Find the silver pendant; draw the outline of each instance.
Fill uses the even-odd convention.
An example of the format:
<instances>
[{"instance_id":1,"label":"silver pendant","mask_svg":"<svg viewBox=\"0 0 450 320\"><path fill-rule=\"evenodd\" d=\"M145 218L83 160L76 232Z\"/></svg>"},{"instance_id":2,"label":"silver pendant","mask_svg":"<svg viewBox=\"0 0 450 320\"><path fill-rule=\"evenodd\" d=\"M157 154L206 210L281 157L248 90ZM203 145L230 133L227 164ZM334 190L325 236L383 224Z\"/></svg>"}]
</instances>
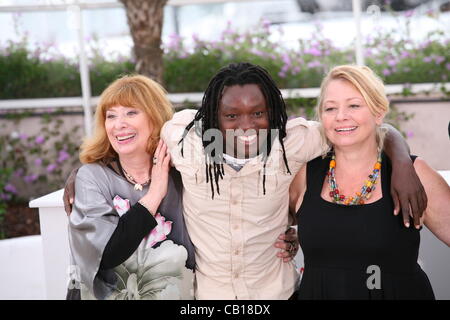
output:
<instances>
[{"instance_id":1,"label":"silver pendant","mask_svg":"<svg viewBox=\"0 0 450 320\"><path fill-rule=\"evenodd\" d=\"M142 185L137 183L137 184L134 185L134 190L139 191L137 190L142 191L143 188Z\"/></svg>"}]
</instances>

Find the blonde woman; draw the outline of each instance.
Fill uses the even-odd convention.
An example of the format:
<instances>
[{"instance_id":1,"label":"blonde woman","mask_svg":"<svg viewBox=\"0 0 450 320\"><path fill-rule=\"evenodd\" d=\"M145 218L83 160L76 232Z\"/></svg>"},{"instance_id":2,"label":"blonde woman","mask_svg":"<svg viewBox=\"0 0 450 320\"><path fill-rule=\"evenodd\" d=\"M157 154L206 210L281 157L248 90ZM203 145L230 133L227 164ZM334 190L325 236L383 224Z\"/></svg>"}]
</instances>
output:
<instances>
[{"instance_id":1,"label":"blonde woman","mask_svg":"<svg viewBox=\"0 0 450 320\"><path fill-rule=\"evenodd\" d=\"M401 215L391 215L394 205L390 192L392 164L390 160L382 150L383 138L383 119L389 109L389 104L382 81L367 67L345 65L333 68L322 82L317 111L324 133L332 149L327 155L310 161L297 175L290 189L290 208L297 212L299 241L304 254L305 268L299 291L299 299L434 299L433 291L426 275L417 262L420 239L420 230L416 228L404 228ZM411 156L416 171L425 189L428 202L422 221L441 241L450 246L450 188L440 175L427 165L423 159Z\"/></svg>"},{"instance_id":2,"label":"blonde woman","mask_svg":"<svg viewBox=\"0 0 450 320\"><path fill-rule=\"evenodd\" d=\"M159 84L143 76L125 76L112 83L101 95L96 112L95 132L92 138L85 140L81 147L80 160L84 164L78 171L75 182L75 195L72 212L69 218L69 237L72 267L72 277L68 295L68 299L193 299L193 287L194 251L184 224L182 208L182 186L179 173L170 169L170 158L165 144L158 138L162 125L172 117L172 108L165 91Z\"/></svg>"}]
</instances>

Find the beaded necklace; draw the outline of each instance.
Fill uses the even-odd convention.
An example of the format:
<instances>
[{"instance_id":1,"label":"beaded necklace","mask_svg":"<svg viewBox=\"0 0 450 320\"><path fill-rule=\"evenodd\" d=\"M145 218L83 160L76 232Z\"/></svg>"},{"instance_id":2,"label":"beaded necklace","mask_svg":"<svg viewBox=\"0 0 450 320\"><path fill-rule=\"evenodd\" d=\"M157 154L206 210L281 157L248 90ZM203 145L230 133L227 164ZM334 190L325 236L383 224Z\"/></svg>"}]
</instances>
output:
<instances>
[{"instance_id":1,"label":"beaded necklace","mask_svg":"<svg viewBox=\"0 0 450 320\"><path fill-rule=\"evenodd\" d=\"M335 177L335 169L336 165L335 154L333 153L329 166L329 170L327 173L330 190L331 190L329 194L331 198L333 203L348 205L360 205L365 203L365 200L368 200L375 189L375 185L379 176L380 172L382 159L381 158L381 154L379 153L377 161L374 166L372 174L370 174L362 187L360 192L356 192L354 197L351 196L347 197L344 195L339 193L338 185L337 185Z\"/></svg>"}]
</instances>

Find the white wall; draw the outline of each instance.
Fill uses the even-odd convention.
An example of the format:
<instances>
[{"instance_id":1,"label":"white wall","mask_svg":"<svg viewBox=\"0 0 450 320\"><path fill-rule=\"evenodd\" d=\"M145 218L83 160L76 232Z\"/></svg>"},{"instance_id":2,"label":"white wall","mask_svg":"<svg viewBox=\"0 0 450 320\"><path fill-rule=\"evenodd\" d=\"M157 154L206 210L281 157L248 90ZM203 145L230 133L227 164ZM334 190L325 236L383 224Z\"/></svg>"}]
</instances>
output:
<instances>
[{"instance_id":1,"label":"white wall","mask_svg":"<svg viewBox=\"0 0 450 320\"><path fill-rule=\"evenodd\" d=\"M44 265L42 250L42 245L41 236L29 236L3 240L0 241L0 300L13 299L23 299L30 300L46 298L45 288Z\"/></svg>"}]
</instances>

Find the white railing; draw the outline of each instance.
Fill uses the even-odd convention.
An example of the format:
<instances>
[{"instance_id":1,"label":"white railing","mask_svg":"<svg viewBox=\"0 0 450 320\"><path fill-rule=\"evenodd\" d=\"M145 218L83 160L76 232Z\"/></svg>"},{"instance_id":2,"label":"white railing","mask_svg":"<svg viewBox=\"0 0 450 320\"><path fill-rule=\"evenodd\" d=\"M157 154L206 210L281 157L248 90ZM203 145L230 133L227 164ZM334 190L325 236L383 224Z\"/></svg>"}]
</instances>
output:
<instances>
[{"instance_id":1,"label":"white railing","mask_svg":"<svg viewBox=\"0 0 450 320\"><path fill-rule=\"evenodd\" d=\"M63 195L62 189L32 201L28 204L32 208L39 208L39 215L41 230L46 286L46 294L47 299L65 299L68 280L69 254L69 248L67 230L67 219L64 209L62 199ZM419 262L429 277L437 298L440 299L450 299L450 276L448 268L450 264L450 259L449 248L444 244L435 238L427 228L423 228L421 240ZM438 171L446 180L450 186L450 171ZM297 266L303 266L303 257L300 251L296 258Z\"/></svg>"},{"instance_id":2,"label":"white railing","mask_svg":"<svg viewBox=\"0 0 450 320\"><path fill-rule=\"evenodd\" d=\"M0 110L17 109L37 109L54 108L77 107L81 107L83 102L82 97L60 97L58 98L47 98L25 99L8 99L0 100ZM421 83L408 85L408 88L412 94L431 93L437 93L441 92L441 88L445 88L445 90L450 91L450 82L445 83ZM294 88L292 89L282 89L281 92L284 98L294 98L298 97L311 98L317 98L321 89L317 88ZM169 100L175 104L181 104L185 102L198 103L202 101L203 93L199 92L192 92L190 93L174 93L168 94ZM406 86L403 84L391 84L385 86L386 94L391 95L401 95ZM91 107L96 106L100 97L96 96L91 98L90 101Z\"/></svg>"}]
</instances>

